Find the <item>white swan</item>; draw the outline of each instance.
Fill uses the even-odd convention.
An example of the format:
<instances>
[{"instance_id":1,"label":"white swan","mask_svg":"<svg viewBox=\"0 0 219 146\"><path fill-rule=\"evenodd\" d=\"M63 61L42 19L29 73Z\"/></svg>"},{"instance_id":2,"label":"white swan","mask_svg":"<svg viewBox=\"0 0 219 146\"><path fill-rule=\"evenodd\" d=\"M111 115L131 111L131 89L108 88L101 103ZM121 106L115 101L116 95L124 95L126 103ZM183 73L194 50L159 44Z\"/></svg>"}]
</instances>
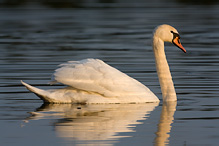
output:
<instances>
[{"instance_id":1,"label":"white swan","mask_svg":"<svg viewBox=\"0 0 219 146\"><path fill-rule=\"evenodd\" d=\"M159 102L159 99L145 86L136 80L123 73L100 60L96 59L87 59L79 61L70 61L64 64L61 64L59 69L55 70L53 83L58 82L69 86L61 89L57 89L45 90L39 89L21 81L22 84L29 90L33 92L38 96L45 102L54 103L88 103L86 104L95 103L138 103L155 102ZM176 101L177 99L171 75L168 64L166 58L164 48L164 42L171 42L177 46L185 52L186 51L181 44L179 40L180 38L178 33L176 29L169 25L164 24L159 26L155 29L153 39L153 47L156 63L157 72L162 92L163 101Z\"/></svg>"}]
</instances>

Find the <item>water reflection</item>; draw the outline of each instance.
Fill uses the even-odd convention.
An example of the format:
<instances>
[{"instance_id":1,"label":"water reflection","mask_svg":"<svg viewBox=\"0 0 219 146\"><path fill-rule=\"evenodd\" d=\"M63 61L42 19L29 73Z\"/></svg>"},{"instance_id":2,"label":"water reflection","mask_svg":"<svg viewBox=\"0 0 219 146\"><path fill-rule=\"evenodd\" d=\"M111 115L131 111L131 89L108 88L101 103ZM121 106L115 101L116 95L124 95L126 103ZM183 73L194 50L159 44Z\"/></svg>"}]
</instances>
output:
<instances>
[{"instance_id":1,"label":"water reflection","mask_svg":"<svg viewBox=\"0 0 219 146\"><path fill-rule=\"evenodd\" d=\"M135 128L137 124L143 123L138 120L146 120L150 116L151 110L152 112L159 103L150 103L148 104L111 104L89 105L83 105L61 104L46 104L39 108L34 112L30 112L31 116L26 119L29 120L54 119L53 125L54 125L57 136L63 138L67 142L76 142L77 144L82 143L96 144L107 145L115 143L119 139L123 137L128 137L123 132L135 132Z\"/></svg>"},{"instance_id":2,"label":"water reflection","mask_svg":"<svg viewBox=\"0 0 219 146\"><path fill-rule=\"evenodd\" d=\"M169 102L167 103L163 103L162 110L160 117L160 119L159 123L157 127L158 127L158 129L156 133L156 137L154 143L155 141L155 146L164 146L168 144L169 144L169 140L168 138L170 137L171 125L173 122L174 118L174 114L176 110L176 108L177 102Z\"/></svg>"},{"instance_id":3,"label":"water reflection","mask_svg":"<svg viewBox=\"0 0 219 146\"><path fill-rule=\"evenodd\" d=\"M135 128L137 124L141 124L140 120L143 121L147 119L158 104L159 103L152 103L148 104L111 104L89 105L83 105L61 104L44 104L34 112L30 112L31 116L26 119L27 121L31 120L35 120L48 119L53 120L52 124L55 128L56 133L57 137L59 137L65 140L65 142L75 143L79 145L82 144L93 144L110 145L116 143L120 138L127 137L123 132L135 132ZM171 124L173 123L177 102L168 102L163 104L159 122L157 126L156 138L154 140L154 146L164 146L169 144L169 140L171 128Z\"/></svg>"}]
</instances>

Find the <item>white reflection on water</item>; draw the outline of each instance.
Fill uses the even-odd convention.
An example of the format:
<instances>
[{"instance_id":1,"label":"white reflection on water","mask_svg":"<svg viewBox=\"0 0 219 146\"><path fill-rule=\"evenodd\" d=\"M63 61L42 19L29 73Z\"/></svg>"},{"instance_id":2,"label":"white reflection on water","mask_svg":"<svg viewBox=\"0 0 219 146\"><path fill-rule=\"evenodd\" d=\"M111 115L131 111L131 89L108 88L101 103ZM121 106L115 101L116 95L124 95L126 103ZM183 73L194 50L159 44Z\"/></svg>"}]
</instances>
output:
<instances>
[{"instance_id":1,"label":"white reflection on water","mask_svg":"<svg viewBox=\"0 0 219 146\"><path fill-rule=\"evenodd\" d=\"M168 144L169 144L169 140L171 128L171 124L173 123L174 118L174 114L176 110L176 108L177 102L167 102L169 103L164 103L162 107L162 111L160 117L159 123L158 125L158 129L156 133L155 144L155 146L164 146Z\"/></svg>"},{"instance_id":2,"label":"white reflection on water","mask_svg":"<svg viewBox=\"0 0 219 146\"><path fill-rule=\"evenodd\" d=\"M102 145L112 145L117 142L120 138L127 137L123 132L135 132L135 128L137 124L141 124L149 117L151 112L158 106L158 103L151 103L147 104L110 104L88 105L61 104L48 104L44 105L38 109L34 112L30 112L31 116L26 119L27 120L56 119L52 123L55 127L57 137L63 138L67 144L73 142L78 145L82 144L91 145L101 144ZM169 143L168 139L170 136L171 125L173 121L173 117L176 109L176 102L171 102L163 105L159 123L158 128L154 142L156 146L161 146L165 145Z\"/></svg>"},{"instance_id":3,"label":"white reflection on water","mask_svg":"<svg viewBox=\"0 0 219 146\"><path fill-rule=\"evenodd\" d=\"M69 142L72 141L78 141L75 143L80 143L99 144L106 145L115 143L119 138L126 137L121 133L128 132L135 132L134 128L135 128L137 124L143 124L139 120L144 121L150 116L150 112L154 110L158 103L150 103L146 104L106 104L84 105L62 104L51 104L45 105L40 108L35 112L31 112L32 115L26 120L54 119L58 119L53 123L57 136L62 138Z\"/></svg>"}]
</instances>

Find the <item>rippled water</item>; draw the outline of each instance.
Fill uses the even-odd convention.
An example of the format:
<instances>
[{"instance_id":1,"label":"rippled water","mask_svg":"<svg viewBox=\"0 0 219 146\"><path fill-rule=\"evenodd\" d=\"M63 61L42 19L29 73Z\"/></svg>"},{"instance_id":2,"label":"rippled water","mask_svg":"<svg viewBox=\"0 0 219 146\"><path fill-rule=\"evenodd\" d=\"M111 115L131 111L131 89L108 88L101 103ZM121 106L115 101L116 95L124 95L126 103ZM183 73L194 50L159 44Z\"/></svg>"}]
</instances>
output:
<instances>
[{"instance_id":1,"label":"rippled water","mask_svg":"<svg viewBox=\"0 0 219 146\"><path fill-rule=\"evenodd\" d=\"M187 145L217 145L219 141L219 103L218 92L219 82L219 14L219 5L200 6L166 2L162 3L127 5L114 5L108 8L98 8L90 7L74 9L50 9L42 8L0 9L1 14L0 21L0 65L1 69L0 80L0 141L4 146L11 145L103 145ZM166 52L175 85L178 98L177 107L174 103L169 105L158 104L122 105L46 105L33 94L28 92L20 83L20 79L44 89L52 88L47 84L50 80L51 75L58 64L71 60L78 60L86 58L99 58L111 65L133 77L149 87L161 100L162 97L156 73L151 44L152 31L155 27L164 23L171 24L177 28L181 35L181 40L188 53L184 53L171 44L166 43ZM60 85L53 87L57 89Z\"/></svg>"}]
</instances>

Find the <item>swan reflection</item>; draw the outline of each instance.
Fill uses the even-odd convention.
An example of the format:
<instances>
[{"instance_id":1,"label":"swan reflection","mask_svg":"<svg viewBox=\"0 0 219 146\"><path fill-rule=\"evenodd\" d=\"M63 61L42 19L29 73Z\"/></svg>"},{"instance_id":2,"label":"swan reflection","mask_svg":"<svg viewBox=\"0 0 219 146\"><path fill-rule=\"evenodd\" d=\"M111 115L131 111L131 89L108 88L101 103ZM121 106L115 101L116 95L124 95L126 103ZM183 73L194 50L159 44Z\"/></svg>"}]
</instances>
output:
<instances>
[{"instance_id":1,"label":"swan reflection","mask_svg":"<svg viewBox=\"0 0 219 146\"><path fill-rule=\"evenodd\" d=\"M135 132L134 130L137 124L141 124L140 120L146 120L150 116L150 112L154 110L158 103L149 103L147 104L101 104L85 105L63 104L46 104L39 108L34 112L30 112L31 116L27 120L52 119L56 119L53 124L54 125L57 136L62 138L68 141L77 141L77 143L87 143L92 141L94 145L96 141L99 144L113 144L117 139L128 136L121 136L125 132Z\"/></svg>"},{"instance_id":2,"label":"swan reflection","mask_svg":"<svg viewBox=\"0 0 219 146\"><path fill-rule=\"evenodd\" d=\"M155 146L167 146L165 145L169 144L169 140L171 128L171 124L173 123L174 118L174 114L176 110L176 108L177 102L165 102L167 103L163 103L162 110L160 117L160 119L158 125L157 124L158 129L156 133L155 144Z\"/></svg>"}]
</instances>

